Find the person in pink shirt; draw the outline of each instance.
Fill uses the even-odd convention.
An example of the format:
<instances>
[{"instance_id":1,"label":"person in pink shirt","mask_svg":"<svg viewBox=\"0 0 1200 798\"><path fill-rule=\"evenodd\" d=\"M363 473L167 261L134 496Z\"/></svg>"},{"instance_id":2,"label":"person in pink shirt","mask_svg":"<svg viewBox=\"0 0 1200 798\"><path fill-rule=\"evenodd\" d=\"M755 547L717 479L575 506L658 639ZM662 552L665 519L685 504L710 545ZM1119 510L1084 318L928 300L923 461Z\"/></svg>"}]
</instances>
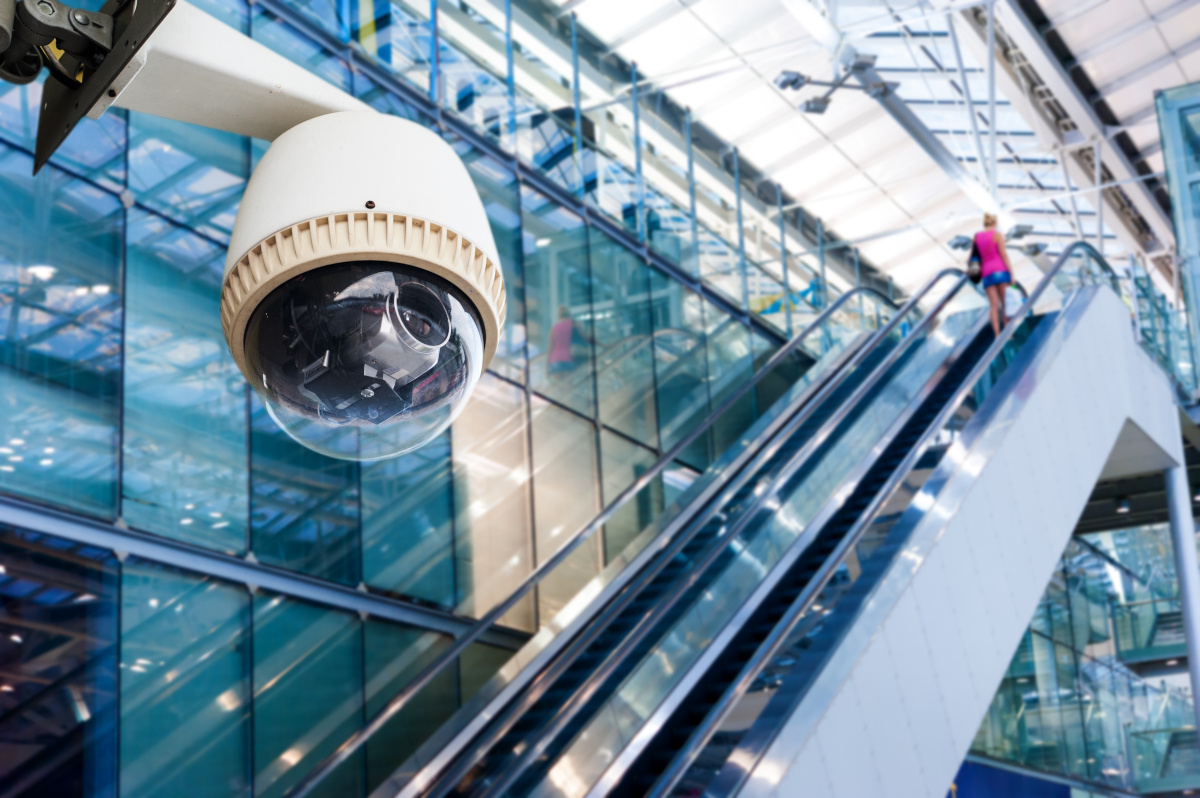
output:
<instances>
[{"instance_id":1,"label":"person in pink shirt","mask_svg":"<svg viewBox=\"0 0 1200 798\"><path fill-rule=\"evenodd\" d=\"M981 266L981 284L985 291L989 302L990 319L995 335L999 335L1006 322L1005 297L1006 287L1012 283L1012 269L1003 237L996 229L998 219L995 215L989 213L984 216L983 224L985 229L974 235L974 243L980 256Z\"/></svg>"},{"instance_id":2,"label":"person in pink shirt","mask_svg":"<svg viewBox=\"0 0 1200 798\"><path fill-rule=\"evenodd\" d=\"M577 367L573 351L573 345L577 339L584 343L591 343L571 318L567 306L560 306L558 310L559 319L551 328L549 338L548 369L551 380L561 379L561 375L571 372Z\"/></svg>"}]
</instances>

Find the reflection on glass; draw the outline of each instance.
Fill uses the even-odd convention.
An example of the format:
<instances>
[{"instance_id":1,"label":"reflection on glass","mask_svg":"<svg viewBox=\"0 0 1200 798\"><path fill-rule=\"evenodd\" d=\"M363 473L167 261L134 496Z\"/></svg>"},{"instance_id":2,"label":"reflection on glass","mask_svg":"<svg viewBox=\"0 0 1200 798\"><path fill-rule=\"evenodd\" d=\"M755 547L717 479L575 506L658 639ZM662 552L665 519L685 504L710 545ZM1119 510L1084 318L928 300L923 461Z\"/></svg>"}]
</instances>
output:
<instances>
[{"instance_id":1,"label":"reflection on glass","mask_svg":"<svg viewBox=\"0 0 1200 798\"><path fill-rule=\"evenodd\" d=\"M350 70L345 63L312 38L300 32L296 27L259 5L254 5L249 28L253 38L302 67L316 74L343 90L351 91Z\"/></svg>"},{"instance_id":2,"label":"reflection on glass","mask_svg":"<svg viewBox=\"0 0 1200 798\"><path fill-rule=\"evenodd\" d=\"M593 354L594 341L591 279L588 261L586 230L580 219L536 192L523 187L521 193L523 242L530 383L535 390L587 416L593 416Z\"/></svg>"},{"instance_id":3,"label":"reflection on glass","mask_svg":"<svg viewBox=\"0 0 1200 798\"><path fill-rule=\"evenodd\" d=\"M363 464L361 468L363 581L368 585L387 592L453 609L456 603L453 519L454 515L450 436L448 431L416 451L394 459Z\"/></svg>"},{"instance_id":4,"label":"reflection on glass","mask_svg":"<svg viewBox=\"0 0 1200 798\"><path fill-rule=\"evenodd\" d=\"M657 383L656 404L661 449L670 449L708 416L710 408L708 359L702 299L699 295L668 278L656 269L650 269L651 298L654 333L654 369ZM709 464L711 431L702 435L680 455L681 462L702 471Z\"/></svg>"},{"instance_id":5,"label":"reflection on glass","mask_svg":"<svg viewBox=\"0 0 1200 798\"><path fill-rule=\"evenodd\" d=\"M534 500L536 528L536 549L539 562L550 557L598 512L596 490L598 484L594 424L535 396L531 407L534 475ZM544 579L539 586L539 618L542 623L549 621L579 589L600 571L600 538L594 535Z\"/></svg>"},{"instance_id":6,"label":"reflection on glass","mask_svg":"<svg viewBox=\"0 0 1200 798\"><path fill-rule=\"evenodd\" d=\"M590 233L591 268L593 283L594 332L596 345L596 385L600 420L605 424L653 447L659 442L655 398L655 341L649 285L649 268L641 258L593 226Z\"/></svg>"},{"instance_id":7,"label":"reflection on glass","mask_svg":"<svg viewBox=\"0 0 1200 798\"><path fill-rule=\"evenodd\" d=\"M254 772L254 796L278 798L363 724L363 654L361 624L356 616L261 591L253 598ZM348 765L334 772L322 785L322 795L348 797L360 795L362 752L352 755Z\"/></svg>"},{"instance_id":8,"label":"reflection on glass","mask_svg":"<svg viewBox=\"0 0 1200 798\"><path fill-rule=\"evenodd\" d=\"M375 5L373 14L360 14L353 33L355 39L374 61L426 94L430 85L431 34L429 20L429 4L425 2L394 0L390 3Z\"/></svg>"},{"instance_id":9,"label":"reflection on glass","mask_svg":"<svg viewBox=\"0 0 1200 798\"><path fill-rule=\"evenodd\" d=\"M251 395L251 548L258 561L354 586L360 581L358 464L325 457L295 442L282 431L267 414L256 394Z\"/></svg>"},{"instance_id":10,"label":"reflection on glass","mask_svg":"<svg viewBox=\"0 0 1200 798\"><path fill-rule=\"evenodd\" d=\"M225 345L220 323L219 296L225 254L223 247L147 212L136 209L129 211L126 277L129 307L126 332L122 493L122 515L130 526L231 553L243 553L247 544L248 492L246 386Z\"/></svg>"},{"instance_id":11,"label":"reflection on glass","mask_svg":"<svg viewBox=\"0 0 1200 798\"><path fill-rule=\"evenodd\" d=\"M0 368L0 490L94 515L112 516L116 513L121 334L120 262L122 243L123 209L118 198L49 166L32 179L32 158L0 144Z\"/></svg>"},{"instance_id":12,"label":"reflection on glass","mask_svg":"<svg viewBox=\"0 0 1200 798\"><path fill-rule=\"evenodd\" d=\"M607 506L623 491L656 464L657 458L654 452L603 428L600 434L603 504ZM629 543L661 514L666 503L664 499L663 480L660 476L625 503L606 524L604 530L604 550L606 563L621 553Z\"/></svg>"},{"instance_id":13,"label":"reflection on glass","mask_svg":"<svg viewBox=\"0 0 1200 798\"><path fill-rule=\"evenodd\" d=\"M754 363L750 331L744 324L730 316L714 304L706 301L704 307L708 360L709 386L712 406L716 408L753 377ZM717 456L747 430L756 417L755 392L748 392L723 414L713 426L714 451Z\"/></svg>"},{"instance_id":14,"label":"reflection on glass","mask_svg":"<svg viewBox=\"0 0 1200 798\"><path fill-rule=\"evenodd\" d=\"M0 785L13 795L76 798L109 796L116 777L117 741L116 721L118 606L118 561L106 551L0 525L0 592L5 610L0 619L0 737L4 742L4 756L0 756Z\"/></svg>"},{"instance_id":15,"label":"reflection on glass","mask_svg":"<svg viewBox=\"0 0 1200 798\"><path fill-rule=\"evenodd\" d=\"M249 171L248 140L244 137L206 128L200 128L146 114L130 112L129 187L141 204L219 241L228 242Z\"/></svg>"},{"instance_id":16,"label":"reflection on glass","mask_svg":"<svg viewBox=\"0 0 1200 798\"><path fill-rule=\"evenodd\" d=\"M530 466L525 391L485 372L472 399L451 429L454 475L456 573L460 591L460 612L479 618L493 606L507 597L532 569L529 481ZM501 623L532 632L535 624L532 599L527 597L503 618Z\"/></svg>"},{"instance_id":17,"label":"reflection on glass","mask_svg":"<svg viewBox=\"0 0 1200 798\"><path fill-rule=\"evenodd\" d=\"M127 798L175 795L214 798L250 795L248 748L250 725L250 598L245 589L147 562L128 559L121 568L121 797Z\"/></svg>"}]
</instances>

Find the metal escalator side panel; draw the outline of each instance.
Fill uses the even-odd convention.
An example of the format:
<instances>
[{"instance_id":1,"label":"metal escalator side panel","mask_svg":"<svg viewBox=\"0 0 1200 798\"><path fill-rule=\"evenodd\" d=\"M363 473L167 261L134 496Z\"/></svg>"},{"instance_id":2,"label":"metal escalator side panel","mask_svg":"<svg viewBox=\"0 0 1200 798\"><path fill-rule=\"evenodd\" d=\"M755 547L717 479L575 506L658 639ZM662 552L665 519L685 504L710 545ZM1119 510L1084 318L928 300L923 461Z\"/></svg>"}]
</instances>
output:
<instances>
[{"instance_id":1,"label":"metal escalator side panel","mask_svg":"<svg viewBox=\"0 0 1200 798\"><path fill-rule=\"evenodd\" d=\"M809 555L812 546L823 537L831 521L850 509L847 504L854 500L895 440L910 424L929 396L948 374L990 337L986 318L980 318L897 416L871 452L843 483L853 489L836 491L774 566L724 629L720 640L713 643L635 737L623 750L589 794L641 795L648 785L644 783L646 770L656 768L649 760L661 757L687 738L688 717L704 710L714 699L704 697L725 682L711 676L739 661L739 652L746 644L746 629L762 623L764 611L770 613L769 597L779 588L781 579L803 558Z\"/></svg>"},{"instance_id":2,"label":"metal escalator side panel","mask_svg":"<svg viewBox=\"0 0 1200 798\"><path fill-rule=\"evenodd\" d=\"M863 622L867 614L876 619L887 614L900 596L899 573L917 570L931 541L918 541L920 527L947 523L961 497L962 481L947 491L953 477L976 472L993 441L1005 434L1008 420L1019 408L1031 382L1036 383L1095 295L1094 288L1076 293L1055 323L1042 325L1003 374L894 526L890 531L890 559L872 566L874 575L864 583L862 593L835 629L833 637L821 644L825 656L816 663L817 670L795 670L773 689L758 717L742 737L715 778L707 785L705 796L727 796L739 793L787 723L790 736L800 727L813 728L836 695L837 674L852 667L874 636L874 623Z\"/></svg>"}]
</instances>

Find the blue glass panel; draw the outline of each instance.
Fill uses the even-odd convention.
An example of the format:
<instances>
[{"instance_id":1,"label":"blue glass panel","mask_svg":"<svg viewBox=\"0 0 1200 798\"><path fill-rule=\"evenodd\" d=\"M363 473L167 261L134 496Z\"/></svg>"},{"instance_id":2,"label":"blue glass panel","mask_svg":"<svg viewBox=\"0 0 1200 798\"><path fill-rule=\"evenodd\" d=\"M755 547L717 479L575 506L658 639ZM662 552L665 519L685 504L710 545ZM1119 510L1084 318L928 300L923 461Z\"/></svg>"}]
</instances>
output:
<instances>
[{"instance_id":1,"label":"blue glass panel","mask_svg":"<svg viewBox=\"0 0 1200 798\"><path fill-rule=\"evenodd\" d=\"M504 32L491 23L482 15L456 0L437 0L439 19L439 61L442 104L456 112L463 119L494 140L500 141L509 132L509 104L506 79Z\"/></svg>"},{"instance_id":2,"label":"blue glass panel","mask_svg":"<svg viewBox=\"0 0 1200 798\"><path fill-rule=\"evenodd\" d=\"M249 33L249 4L243 0L190 0L193 5L243 33Z\"/></svg>"},{"instance_id":3,"label":"blue glass panel","mask_svg":"<svg viewBox=\"0 0 1200 798\"><path fill-rule=\"evenodd\" d=\"M33 179L31 158L0 145L0 360L0 489L90 514L115 516L121 334L120 263L123 209L116 197L49 166Z\"/></svg>"},{"instance_id":4,"label":"blue glass panel","mask_svg":"<svg viewBox=\"0 0 1200 798\"><path fill-rule=\"evenodd\" d=\"M361 627L358 617L260 591L254 597L253 671L254 709L254 795L258 798L280 798L305 773L314 767L363 724L363 649ZM318 794L330 798L350 798L361 794L361 752L350 759L350 766L340 769L323 782Z\"/></svg>"},{"instance_id":5,"label":"blue glass panel","mask_svg":"<svg viewBox=\"0 0 1200 798\"><path fill-rule=\"evenodd\" d=\"M127 238L128 316L126 338L122 491L122 515L130 526L232 553L245 551L248 518L247 387L227 350L221 329L219 299L225 248L152 214L136 209L130 211Z\"/></svg>"},{"instance_id":6,"label":"blue glass panel","mask_svg":"<svg viewBox=\"0 0 1200 798\"><path fill-rule=\"evenodd\" d=\"M84 118L67 138L52 158L51 163L62 166L73 174L92 180L112 190L124 188L126 131L125 112L111 109L98 122ZM46 78L44 73L38 82L23 86L0 82L0 137L31 155L34 149L43 84Z\"/></svg>"},{"instance_id":7,"label":"blue glass panel","mask_svg":"<svg viewBox=\"0 0 1200 798\"><path fill-rule=\"evenodd\" d=\"M260 5L255 5L251 19L251 29L252 37L294 62L346 91L351 91L350 70L346 63L313 38L302 33L296 28Z\"/></svg>"},{"instance_id":8,"label":"blue glass panel","mask_svg":"<svg viewBox=\"0 0 1200 798\"><path fill-rule=\"evenodd\" d=\"M653 447L658 445L658 432L655 414L654 332L649 287L649 268L639 256L595 228L590 228L590 257L593 286L594 326L596 345L596 378L600 420L605 424Z\"/></svg>"},{"instance_id":9,"label":"blue glass panel","mask_svg":"<svg viewBox=\"0 0 1200 798\"><path fill-rule=\"evenodd\" d=\"M367 744L367 790L373 790L388 777L435 731L451 716L459 704L458 678L453 668L449 668L422 690L393 718L376 733ZM364 625L365 650L366 708L368 718L377 713L414 677L449 645L450 637L369 619Z\"/></svg>"},{"instance_id":10,"label":"blue glass panel","mask_svg":"<svg viewBox=\"0 0 1200 798\"><path fill-rule=\"evenodd\" d=\"M405 101L389 87L383 79L369 74L365 69L356 69L352 74L352 78L354 95L379 111L413 121L428 127L433 127L433 121L417 107Z\"/></svg>"},{"instance_id":11,"label":"blue glass panel","mask_svg":"<svg viewBox=\"0 0 1200 798\"><path fill-rule=\"evenodd\" d=\"M360 581L358 464L328 458L300 445L287 436L270 418L257 396L251 392L251 548L259 561L353 586Z\"/></svg>"},{"instance_id":12,"label":"blue glass panel","mask_svg":"<svg viewBox=\"0 0 1200 798\"><path fill-rule=\"evenodd\" d=\"M115 797L117 753L116 734L118 561L107 552L7 526L0 526L0 640L0 778L0 787L6 795L64 798L111 798Z\"/></svg>"},{"instance_id":13,"label":"blue glass panel","mask_svg":"<svg viewBox=\"0 0 1200 798\"><path fill-rule=\"evenodd\" d=\"M729 315L712 303L706 301L704 306L711 401L714 408L718 406L731 394L747 382L753 373L753 356L750 330L740 321ZM713 426L714 451L717 456L747 429L756 417L755 396L751 391L729 408Z\"/></svg>"},{"instance_id":14,"label":"blue glass panel","mask_svg":"<svg viewBox=\"0 0 1200 798\"><path fill-rule=\"evenodd\" d=\"M147 562L130 559L123 564L121 578L121 752L120 793L123 798L148 798L165 795L186 795L190 798L230 798L250 795L250 596L244 588Z\"/></svg>"},{"instance_id":15,"label":"blue glass panel","mask_svg":"<svg viewBox=\"0 0 1200 798\"><path fill-rule=\"evenodd\" d=\"M586 229L579 218L538 192L523 187L521 192L522 220L530 383L535 390L585 415L593 415L594 400L593 367L592 293L587 251Z\"/></svg>"},{"instance_id":16,"label":"blue glass panel","mask_svg":"<svg viewBox=\"0 0 1200 798\"><path fill-rule=\"evenodd\" d=\"M174 220L222 242L228 241L249 170L248 139L240 136L163 119L150 115L130 112L129 187L138 202Z\"/></svg>"},{"instance_id":17,"label":"blue glass panel","mask_svg":"<svg viewBox=\"0 0 1200 798\"><path fill-rule=\"evenodd\" d=\"M710 412L708 364L704 318L703 301L699 295L670 279L656 269L650 269L652 315L654 326L655 371L657 384L656 403L661 449L669 449L682 439L693 426L703 421ZM705 469L709 460L710 435L706 434L697 439L681 456L684 463L696 469Z\"/></svg>"},{"instance_id":18,"label":"blue glass panel","mask_svg":"<svg viewBox=\"0 0 1200 798\"><path fill-rule=\"evenodd\" d=\"M395 459L364 464L361 468L363 580L373 588L453 609L456 605L453 515L454 511L450 441L448 431L416 451Z\"/></svg>"},{"instance_id":19,"label":"blue glass panel","mask_svg":"<svg viewBox=\"0 0 1200 798\"><path fill-rule=\"evenodd\" d=\"M495 256L499 258L505 282L507 311L505 328L489 370L523 384L525 380L526 360L526 324L524 276L521 231L521 212L517 180L514 173L495 159L484 154L465 140L449 134L447 139L467 165L484 205L497 248Z\"/></svg>"},{"instance_id":20,"label":"blue glass panel","mask_svg":"<svg viewBox=\"0 0 1200 798\"><path fill-rule=\"evenodd\" d=\"M602 429L600 435L603 505L608 506L624 490L653 466L658 458L654 452L608 430ZM627 545L661 513L664 506L662 479L660 476L627 502L604 527L605 561L610 561L622 552Z\"/></svg>"},{"instance_id":21,"label":"blue glass panel","mask_svg":"<svg viewBox=\"0 0 1200 798\"><path fill-rule=\"evenodd\" d=\"M359 9L353 34L365 52L386 69L427 95L430 83L430 44L431 34L428 13L428 3L419 2L408 3L397 0L387 3L377 3L371 11L363 0L359 0Z\"/></svg>"}]
</instances>

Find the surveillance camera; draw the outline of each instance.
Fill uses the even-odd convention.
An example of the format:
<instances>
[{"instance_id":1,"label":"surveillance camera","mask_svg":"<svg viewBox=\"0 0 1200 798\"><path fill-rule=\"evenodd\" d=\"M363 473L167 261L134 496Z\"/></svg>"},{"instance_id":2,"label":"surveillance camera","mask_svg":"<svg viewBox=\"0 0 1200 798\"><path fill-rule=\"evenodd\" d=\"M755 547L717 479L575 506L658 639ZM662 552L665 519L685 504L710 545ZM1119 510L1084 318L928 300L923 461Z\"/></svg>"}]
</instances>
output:
<instances>
[{"instance_id":1,"label":"surveillance camera","mask_svg":"<svg viewBox=\"0 0 1200 798\"><path fill-rule=\"evenodd\" d=\"M488 220L467 169L447 141L415 123L370 111L347 111L312 118L275 139L248 182L231 238L221 299L223 328L232 356L279 426L302 445L339 459L374 460L410 452L444 431L459 413L494 353L505 316L505 290Z\"/></svg>"}]
</instances>

